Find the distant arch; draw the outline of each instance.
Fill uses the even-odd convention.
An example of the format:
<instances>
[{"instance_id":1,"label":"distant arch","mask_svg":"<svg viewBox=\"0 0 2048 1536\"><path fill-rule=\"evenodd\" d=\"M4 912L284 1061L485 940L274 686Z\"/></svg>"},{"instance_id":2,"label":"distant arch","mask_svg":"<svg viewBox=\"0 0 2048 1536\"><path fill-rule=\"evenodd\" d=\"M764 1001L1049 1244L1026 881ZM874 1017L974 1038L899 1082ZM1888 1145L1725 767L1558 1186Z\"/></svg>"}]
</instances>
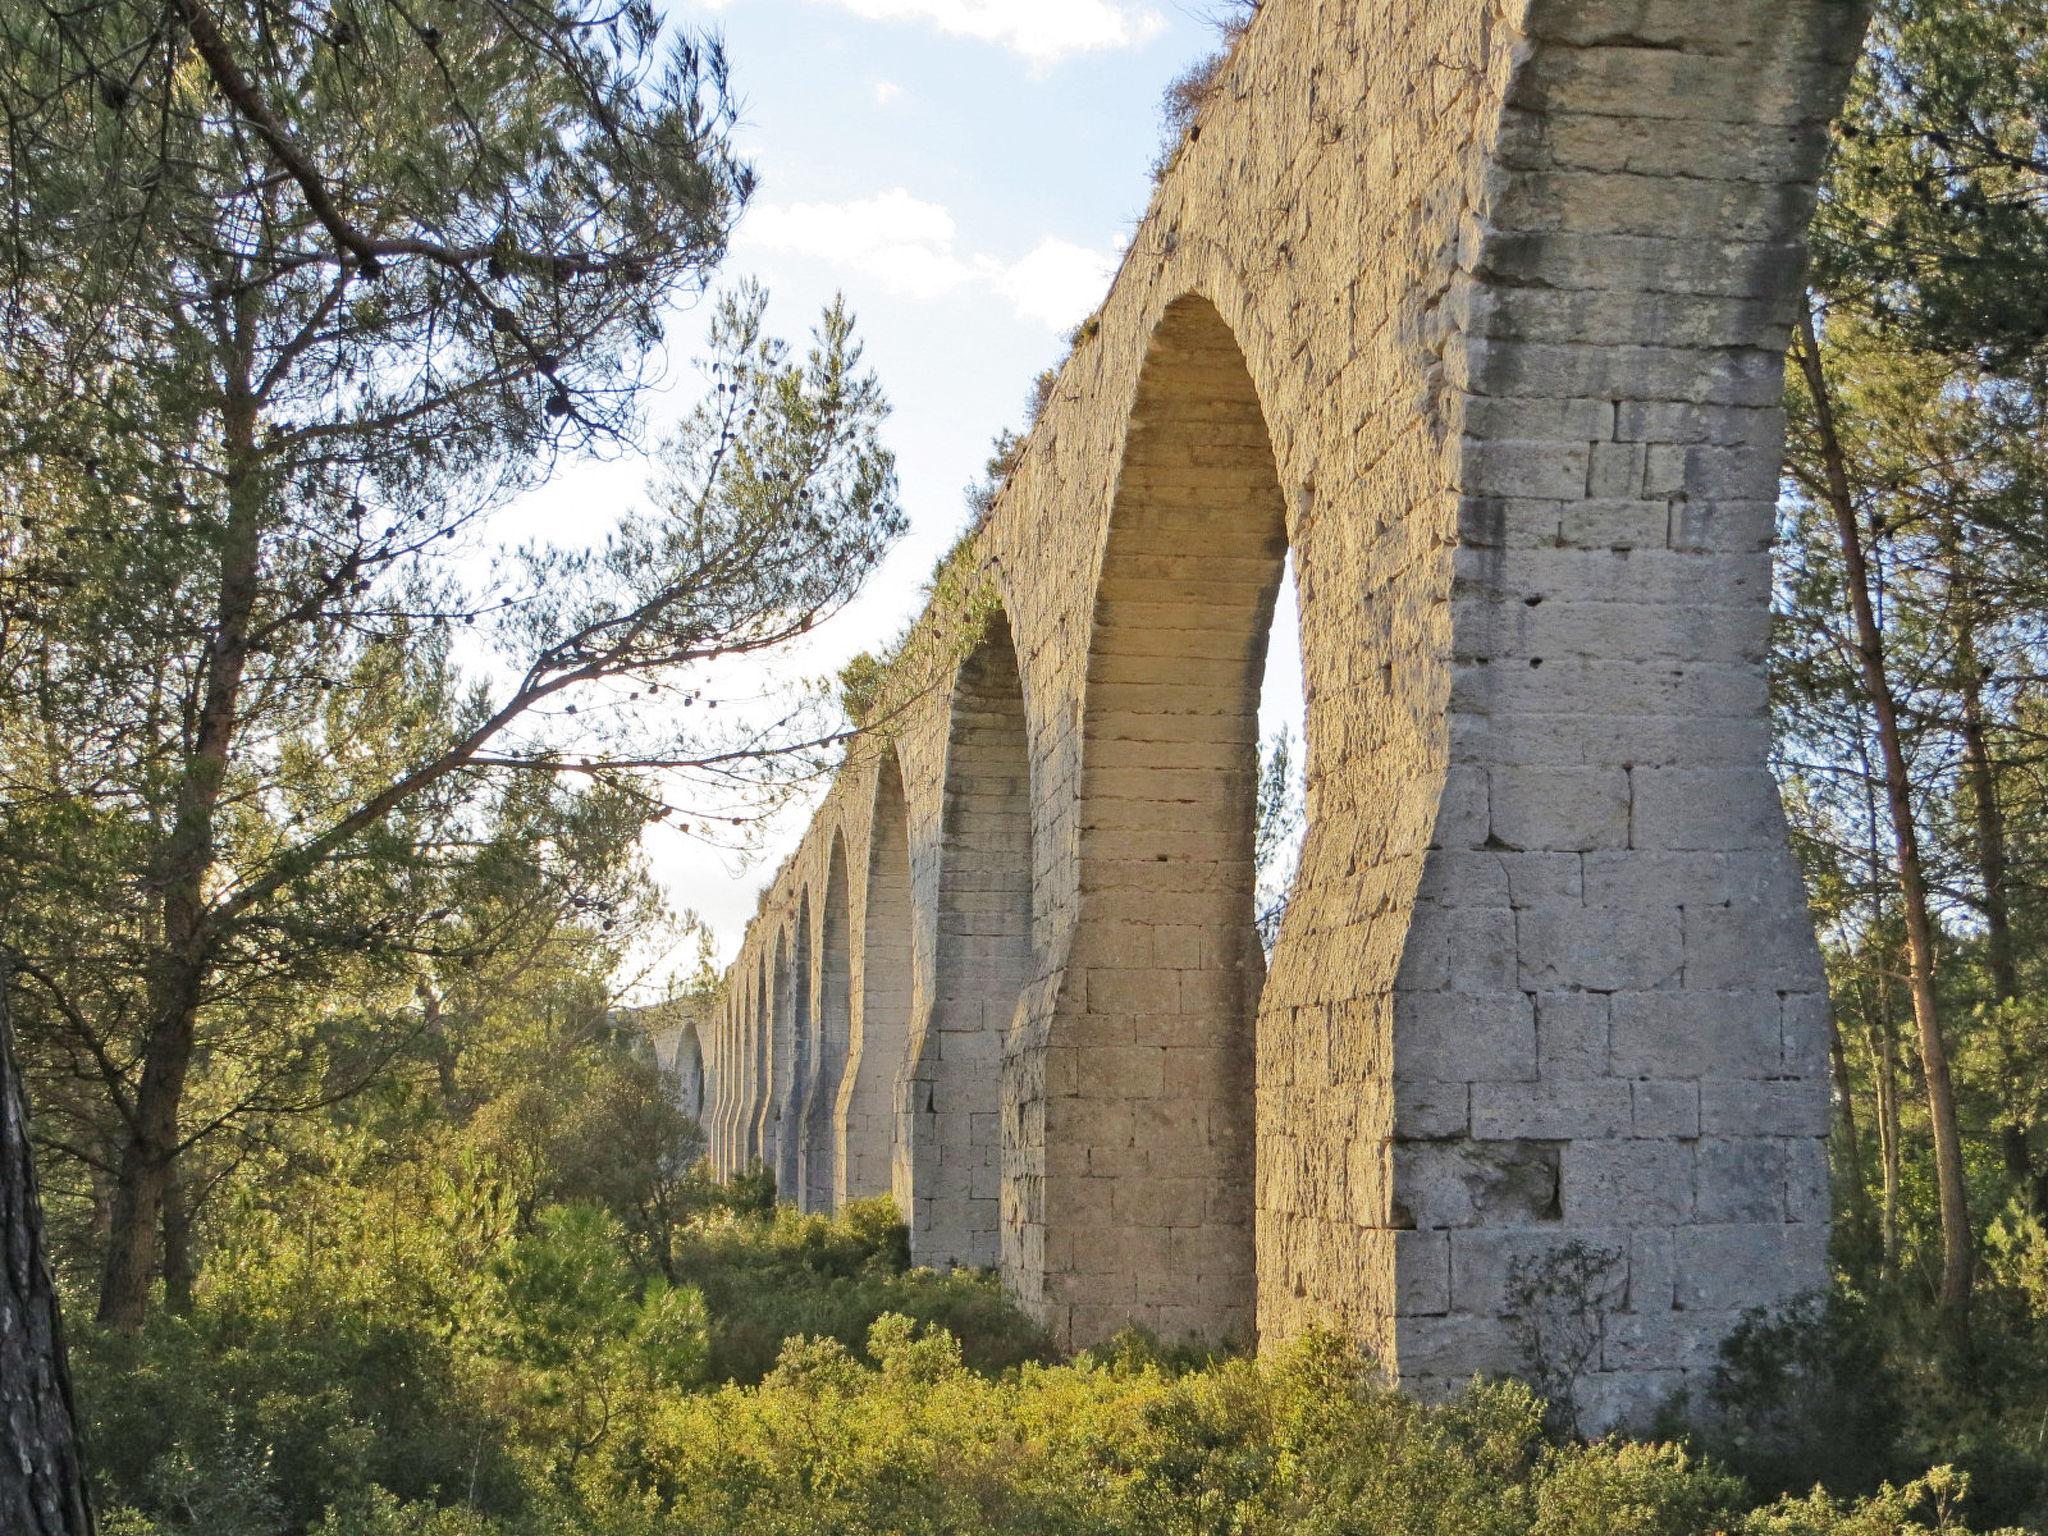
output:
<instances>
[{"instance_id":1,"label":"distant arch","mask_svg":"<svg viewBox=\"0 0 2048 1536\"><path fill-rule=\"evenodd\" d=\"M834 1114L847 1055L851 1015L850 898L844 835L836 829L831 840L820 928L818 990L809 1079L802 1112L802 1197L805 1210L829 1212L836 1207L838 1142L834 1132Z\"/></svg>"},{"instance_id":2,"label":"distant arch","mask_svg":"<svg viewBox=\"0 0 2048 1536\"><path fill-rule=\"evenodd\" d=\"M766 949L758 958L757 999L749 1052L752 1067L748 1098L747 1135L742 1162L748 1166L757 1161L772 1168L773 1146L769 1124L771 1105L771 1047L773 1015L781 989L781 971L785 969L783 941L778 934L775 946L773 967Z\"/></svg>"},{"instance_id":3,"label":"distant arch","mask_svg":"<svg viewBox=\"0 0 2048 1536\"><path fill-rule=\"evenodd\" d=\"M698 1026L693 1022L685 1022L679 1026L672 1060L668 1065L674 1101L682 1113L698 1123L701 1131L705 1112L706 1061Z\"/></svg>"},{"instance_id":4,"label":"distant arch","mask_svg":"<svg viewBox=\"0 0 2048 1536\"><path fill-rule=\"evenodd\" d=\"M777 939L777 996L774 1009L771 1054L769 1122L772 1128L772 1155L766 1159L775 1174L778 1199L800 1200L799 1169L800 1107L809 1052L810 984L810 902L808 890L800 894L795 924Z\"/></svg>"},{"instance_id":5,"label":"distant arch","mask_svg":"<svg viewBox=\"0 0 2048 1536\"><path fill-rule=\"evenodd\" d=\"M710 1139L708 1148L714 1172L721 1175L730 1169L730 1158L727 1133L735 1084L733 1035L733 1021L736 1002L729 982L720 997L714 1037L714 1062L711 1079L711 1123L708 1129Z\"/></svg>"},{"instance_id":6,"label":"distant arch","mask_svg":"<svg viewBox=\"0 0 2048 1536\"><path fill-rule=\"evenodd\" d=\"M923 1264L993 1266L998 1256L1001 1196L1001 1067L1007 1029L1032 969L1032 812L1028 737L1020 671L1007 616L998 610L955 680L948 737L941 838L933 997L911 1046L909 1071L901 1095L897 1195L910 1223L913 1258Z\"/></svg>"},{"instance_id":7,"label":"distant arch","mask_svg":"<svg viewBox=\"0 0 2048 1536\"><path fill-rule=\"evenodd\" d=\"M752 991L751 973L736 965L731 994L728 998L725 1028L723 1081L721 1089L720 1136L720 1167L727 1176L736 1171L741 1163L739 1144L745 1089L749 1076L744 1058L745 1031Z\"/></svg>"},{"instance_id":8,"label":"distant arch","mask_svg":"<svg viewBox=\"0 0 2048 1536\"><path fill-rule=\"evenodd\" d=\"M897 1079L903 1074L912 1010L913 903L906 802L900 763L893 747L883 749L878 766L867 861L860 992L854 1012L836 1126L841 1150L837 1165L839 1202L890 1193Z\"/></svg>"}]
</instances>

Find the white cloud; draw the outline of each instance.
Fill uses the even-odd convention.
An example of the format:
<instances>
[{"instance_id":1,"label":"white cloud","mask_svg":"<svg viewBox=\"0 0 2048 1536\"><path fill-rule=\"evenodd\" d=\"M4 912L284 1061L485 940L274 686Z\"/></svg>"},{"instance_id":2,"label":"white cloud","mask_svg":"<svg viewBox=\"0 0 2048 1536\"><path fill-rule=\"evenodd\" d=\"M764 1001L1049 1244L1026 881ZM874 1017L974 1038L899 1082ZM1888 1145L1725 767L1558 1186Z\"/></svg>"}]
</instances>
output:
<instances>
[{"instance_id":1,"label":"white cloud","mask_svg":"<svg viewBox=\"0 0 2048 1536\"><path fill-rule=\"evenodd\" d=\"M1020 259L1008 262L986 254L961 255L956 221L948 210L899 188L873 197L845 202L755 206L743 220L739 234L740 247L809 257L860 273L896 295L915 298L937 297L973 287L988 290L1008 301L1019 318L1057 330L1076 324L1099 302L1114 271L1114 256L1048 236Z\"/></svg>"},{"instance_id":2,"label":"white cloud","mask_svg":"<svg viewBox=\"0 0 2048 1536\"><path fill-rule=\"evenodd\" d=\"M1070 54L1140 46L1163 31L1167 21L1155 8L1128 0L831 0L865 19L924 21L946 33L1001 45L1044 67Z\"/></svg>"},{"instance_id":3,"label":"white cloud","mask_svg":"<svg viewBox=\"0 0 2048 1536\"><path fill-rule=\"evenodd\" d=\"M1115 258L1106 252L1089 249L1054 237L1046 237L1027 256L997 272L995 285L1021 315L1056 329L1071 327L1085 317L1101 301L1115 272Z\"/></svg>"},{"instance_id":4,"label":"white cloud","mask_svg":"<svg viewBox=\"0 0 2048 1536\"><path fill-rule=\"evenodd\" d=\"M883 80L876 83L874 87L874 99L879 106L887 107L902 95L902 87L891 81Z\"/></svg>"}]
</instances>

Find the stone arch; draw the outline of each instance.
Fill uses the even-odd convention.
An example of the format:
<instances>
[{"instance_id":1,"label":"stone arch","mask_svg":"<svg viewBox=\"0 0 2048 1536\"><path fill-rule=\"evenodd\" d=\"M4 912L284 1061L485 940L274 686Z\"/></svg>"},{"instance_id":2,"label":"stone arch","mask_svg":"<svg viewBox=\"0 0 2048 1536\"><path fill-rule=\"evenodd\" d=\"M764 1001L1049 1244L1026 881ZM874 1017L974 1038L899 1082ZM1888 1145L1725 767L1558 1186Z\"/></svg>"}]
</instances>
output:
<instances>
[{"instance_id":1,"label":"stone arch","mask_svg":"<svg viewBox=\"0 0 2048 1536\"><path fill-rule=\"evenodd\" d=\"M811 907L808 889L799 894L795 922L777 941L777 989L770 1054L770 1104L768 1115L774 1152L766 1159L775 1173L778 1198L795 1201L801 1198L799 1167L801 1106L810 1053L811 943Z\"/></svg>"},{"instance_id":2,"label":"stone arch","mask_svg":"<svg viewBox=\"0 0 2048 1536\"><path fill-rule=\"evenodd\" d=\"M997 1262L1000 1224L1002 1055L1010 1021L1032 973L1032 809L1027 725L1020 670L1007 614L998 609L955 678L947 740L939 855L933 995L914 1032L899 1093L894 1190L911 1228L912 1256L922 1264L991 1266Z\"/></svg>"},{"instance_id":3,"label":"stone arch","mask_svg":"<svg viewBox=\"0 0 2048 1536\"><path fill-rule=\"evenodd\" d=\"M746 1076L742 1058L743 1023L745 1004L744 994L751 989L736 976L733 985L738 995L728 995L723 1047L723 1067L720 1086L720 1165L723 1172L730 1174L737 1166L737 1129Z\"/></svg>"},{"instance_id":4,"label":"stone arch","mask_svg":"<svg viewBox=\"0 0 2048 1536\"><path fill-rule=\"evenodd\" d=\"M752 987L745 971L735 966L735 975L728 991L723 1039L723 1068L720 1085L719 1142L719 1168L728 1175L737 1170L740 1162L738 1142L745 1088L748 1076L743 1058L745 1023Z\"/></svg>"},{"instance_id":5,"label":"stone arch","mask_svg":"<svg viewBox=\"0 0 2048 1536\"><path fill-rule=\"evenodd\" d=\"M1047 1264L1022 1287L1066 1341L1090 1343L1134 1322L1170 1335L1249 1339L1254 1321L1254 1034L1264 967L1255 914L1259 696L1268 640L1287 553L1286 512L1261 402L1233 332L1208 300L1190 295L1168 305L1150 340L1132 408L1096 589L1082 715L1079 840L1081 907L1049 1045L1062 1064L1045 1106L1049 1158L1043 1200L1044 1241L1020 1245Z\"/></svg>"},{"instance_id":6,"label":"stone arch","mask_svg":"<svg viewBox=\"0 0 2048 1536\"><path fill-rule=\"evenodd\" d=\"M688 1117L702 1125L706 1107L705 1092L707 1078L705 1053L696 1023L686 1022L679 1027L672 1060L668 1065L676 1105Z\"/></svg>"},{"instance_id":7,"label":"stone arch","mask_svg":"<svg viewBox=\"0 0 2048 1536\"><path fill-rule=\"evenodd\" d=\"M722 1174L729 1166L725 1130L730 1108L733 1085L732 1021L734 1002L730 985L721 991L713 1023L710 1061L708 1098L710 1113L706 1124L707 1152L714 1173Z\"/></svg>"},{"instance_id":8,"label":"stone arch","mask_svg":"<svg viewBox=\"0 0 2048 1536\"><path fill-rule=\"evenodd\" d=\"M1090 643L1116 561L1104 516L1148 488L1139 450L1161 395L1155 343L1209 294L1243 347L1276 441L1300 573L1314 820L1256 1021L1258 1329L1268 1340L1331 1323L1361 1338L1394 1377L1429 1393L1523 1365L1510 1291L1518 1265L1582 1242L1615 1266L1594 1306L1602 1347L1575 1395L1597 1427L1688 1388L1736 1319L1825 1280L1826 991L1767 763L1767 640L1784 347L1798 303L1803 231L1865 7L1850 0L1730 0L1716 7L1573 0L1363 7L1268 0L1161 184L1129 260L1061 371L1001 496L957 557L964 576L1002 581L1032 687L1036 972L1002 1049L1002 1264L1006 1286L1071 1339L1141 1316L1167 1332L1237 1331L1177 1276L1241 1250L1193 1179L1124 1224L1165 1142L1136 1132L1137 1103L1172 1103L1165 1043L1117 1044L1114 972L1162 969L1150 932L1140 962L1108 952L1119 925L1095 923L1105 824L1081 825L1101 783L1105 653ZM892 723L911 813L917 977L894 1184L934 1200L936 1086L961 926L946 897L959 723L947 687L907 689ZM982 632L945 582L904 654L941 658ZM860 771L842 778L800 857L821 869L831 828L874 788ZM749 941L747 967L790 921L798 884L772 890ZM929 1211L911 1211L925 1256L945 1256ZM1231 448L1188 433L1187 471ZM1382 80L1429 79L1430 91L1388 91ZM1159 1118L1169 1142L1196 1118Z\"/></svg>"},{"instance_id":9,"label":"stone arch","mask_svg":"<svg viewBox=\"0 0 2048 1536\"><path fill-rule=\"evenodd\" d=\"M866 872L860 991L853 1009L847 1059L835 1117L838 1202L890 1193L896 1081L904 1069L912 1006L913 900L906 803L900 762L893 747L885 747L878 762Z\"/></svg>"},{"instance_id":10,"label":"stone arch","mask_svg":"<svg viewBox=\"0 0 2048 1536\"><path fill-rule=\"evenodd\" d=\"M850 898L844 835L835 828L831 841L823 906L820 917L818 993L809 1080L802 1111L801 1190L805 1210L829 1212L836 1209L838 1140L834 1132L834 1113L847 1056L851 1013Z\"/></svg>"},{"instance_id":11,"label":"stone arch","mask_svg":"<svg viewBox=\"0 0 2048 1536\"><path fill-rule=\"evenodd\" d=\"M743 1153L743 1163L749 1166L756 1161L772 1167L773 1151L770 1123L773 1022L779 996L783 995L782 973L786 968L786 944L779 933L774 946L772 963L766 947L758 958L757 999L750 1043L751 1078L748 1092L747 1143Z\"/></svg>"}]
</instances>

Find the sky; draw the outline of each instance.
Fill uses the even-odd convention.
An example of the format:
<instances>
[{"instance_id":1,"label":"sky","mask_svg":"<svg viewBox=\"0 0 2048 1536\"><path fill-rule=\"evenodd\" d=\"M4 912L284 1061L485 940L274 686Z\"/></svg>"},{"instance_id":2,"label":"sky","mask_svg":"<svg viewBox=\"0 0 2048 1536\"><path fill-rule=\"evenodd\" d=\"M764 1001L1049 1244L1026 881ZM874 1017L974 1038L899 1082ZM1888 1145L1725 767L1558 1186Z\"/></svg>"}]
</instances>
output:
<instances>
[{"instance_id":1,"label":"sky","mask_svg":"<svg viewBox=\"0 0 2048 1536\"><path fill-rule=\"evenodd\" d=\"M860 600L796 654L779 658L775 687L792 688L897 633L921 606L921 585L966 522L963 488L979 476L997 430L1021 425L1030 381L1064 354L1063 335L1097 306L1150 193L1162 90L1176 74L1217 45L1206 0L670 0L668 25L723 33L744 111L737 139L760 175L760 189L738 229L721 280L756 277L771 291L770 327L796 341L836 293L844 293L893 409L884 440L896 455L909 532ZM801 837L810 809L796 805L765 827L749 860L656 827L648 836L649 861L675 906L696 911L712 932L721 964L735 953L758 890ZM557 538L591 522L591 510L637 499L645 466L617 463L570 466L517 513L527 532ZM676 316L669 373L681 391L694 381L686 353L701 330L702 312ZM651 415L678 414L686 395L654 400ZM1298 695L1298 683L1279 680L1267 692Z\"/></svg>"}]
</instances>

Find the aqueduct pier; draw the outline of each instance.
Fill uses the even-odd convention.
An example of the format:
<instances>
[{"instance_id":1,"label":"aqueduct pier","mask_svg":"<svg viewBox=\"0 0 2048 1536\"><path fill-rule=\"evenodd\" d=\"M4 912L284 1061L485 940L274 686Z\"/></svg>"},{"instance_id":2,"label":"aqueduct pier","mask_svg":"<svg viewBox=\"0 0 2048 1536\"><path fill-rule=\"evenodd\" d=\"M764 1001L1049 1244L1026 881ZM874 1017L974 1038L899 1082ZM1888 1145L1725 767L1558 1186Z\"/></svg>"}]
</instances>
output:
<instances>
[{"instance_id":1,"label":"aqueduct pier","mask_svg":"<svg viewBox=\"0 0 2048 1536\"><path fill-rule=\"evenodd\" d=\"M1597 1422L1638 1414L1702 1370L1739 1314L1823 1284L1828 1226L1825 984L1767 759L1766 654L1783 371L1819 166L1866 20L1853 0L1268 0L1159 191L1101 311L1067 361L1015 474L899 664L886 724L861 740L752 926L701 1041L707 1129L720 1170L762 1159L808 1208L893 1192L923 1263L994 1265L1018 1302L1075 1345L1135 1322L1171 1336L1270 1337L1335 1320L1419 1389L1520 1368L1528 1266L1569 1248L1586 1256L1593 1345L1576 1391ZM1290 550L1300 586L1310 822L1285 923L1268 965L1251 921L1258 687L1275 595Z\"/></svg>"}]
</instances>

